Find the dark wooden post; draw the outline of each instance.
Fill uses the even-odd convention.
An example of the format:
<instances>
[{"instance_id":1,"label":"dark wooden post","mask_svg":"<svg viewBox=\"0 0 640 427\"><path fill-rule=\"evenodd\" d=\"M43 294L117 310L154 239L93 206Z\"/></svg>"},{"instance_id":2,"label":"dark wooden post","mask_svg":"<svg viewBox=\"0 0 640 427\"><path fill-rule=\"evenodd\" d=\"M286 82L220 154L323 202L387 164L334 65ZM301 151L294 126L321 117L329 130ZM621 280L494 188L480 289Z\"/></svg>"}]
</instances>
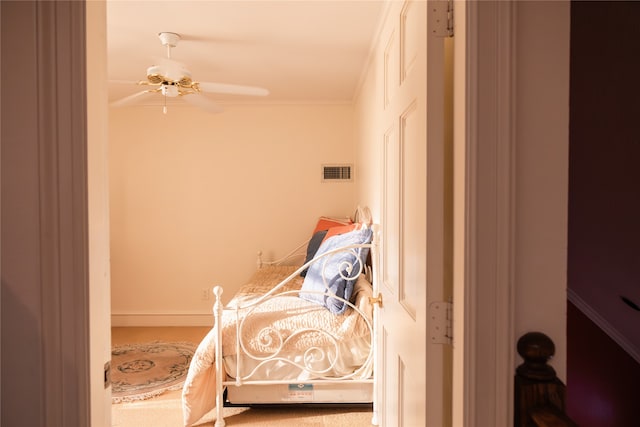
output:
<instances>
[{"instance_id":1,"label":"dark wooden post","mask_svg":"<svg viewBox=\"0 0 640 427\"><path fill-rule=\"evenodd\" d=\"M544 334L539 332L531 332L522 336L517 343L517 350L524 361L516 370L514 394L515 398L514 427L549 426L577 426L564 414L565 406L565 385L557 378L555 370L546 362L555 354L555 346L552 340Z\"/></svg>"}]
</instances>

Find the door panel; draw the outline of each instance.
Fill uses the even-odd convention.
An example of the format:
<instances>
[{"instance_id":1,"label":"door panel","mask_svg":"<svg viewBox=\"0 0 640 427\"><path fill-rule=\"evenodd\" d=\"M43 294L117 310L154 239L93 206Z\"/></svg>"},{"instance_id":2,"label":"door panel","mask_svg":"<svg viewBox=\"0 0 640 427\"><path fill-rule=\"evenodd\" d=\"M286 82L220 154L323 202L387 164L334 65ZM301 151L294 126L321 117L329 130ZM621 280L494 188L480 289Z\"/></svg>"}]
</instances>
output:
<instances>
[{"instance_id":1,"label":"door panel","mask_svg":"<svg viewBox=\"0 0 640 427\"><path fill-rule=\"evenodd\" d=\"M382 240L384 244L382 247L382 257L385 261L381 266L382 284L389 293L394 295L398 293L400 253L398 239L400 228L399 210L395 205L395 198L400 189L399 175L400 155L399 143L395 126L392 126L385 135L384 140L384 168L383 172L384 180L383 200L384 226L382 230Z\"/></svg>"},{"instance_id":2,"label":"door panel","mask_svg":"<svg viewBox=\"0 0 640 427\"><path fill-rule=\"evenodd\" d=\"M399 288L399 301L414 322L419 309L424 309L419 302L424 301L424 289L426 285L425 272L425 253L426 249L424 208L426 188L425 172L426 148L420 129L425 126L424 121L418 115L418 100L410 98L411 104L400 116L400 140L401 158L400 175L401 185L399 199L401 224L400 233L400 248L401 270Z\"/></svg>"},{"instance_id":3,"label":"door panel","mask_svg":"<svg viewBox=\"0 0 640 427\"><path fill-rule=\"evenodd\" d=\"M384 87L383 107L382 162L383 166L381 280L382 306L379 310L378 357L377 371L381 373L382 385L379 391L379 419L383 426L444 426L444 387L442 345L429 344L427 338L427 308L430 301L443 299L443 201L444 187L442 158L444 139L443 99L436 81L427 75L427 55L430 70L443 67L443 50L436 47L427 51L427 3L423 1L394 2L381 41L384 51L380 64ZM443 78L443 73L435 71L434 79Z\"/></svg>"}]
</instances>

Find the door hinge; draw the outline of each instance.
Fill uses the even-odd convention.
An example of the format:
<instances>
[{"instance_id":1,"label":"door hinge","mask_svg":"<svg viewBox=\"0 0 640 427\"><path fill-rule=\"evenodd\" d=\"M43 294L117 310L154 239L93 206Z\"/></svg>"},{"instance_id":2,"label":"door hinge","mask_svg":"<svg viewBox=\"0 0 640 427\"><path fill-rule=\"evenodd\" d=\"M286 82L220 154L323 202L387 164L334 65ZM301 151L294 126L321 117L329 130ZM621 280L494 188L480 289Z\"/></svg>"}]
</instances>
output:
<instances>
[{"instance_id":1,"label":"door hinge","mask_svg":"<svg viewBox=\"0 0 640 427\"><path fill-rule=\"evenodd\" d=\"M434 344L451 344L453 337L453 306L452 302L439 301L430 303L428 313L429 317L428 319L430 335L430 342Z\"/></svg>"},{"instance_id":2,"label":"door hinge","mask_svg":"<svg viewBox=\"0 0 640 427\"><path fill-rule=\"evenodd\" d=\"M435 36L444 38L449 37L453 37L454 33L454 8L452 0L437 0L429 2L430 11L429 15L431 22L430 21L431 34Z\"/></svg>"}]
</instances>

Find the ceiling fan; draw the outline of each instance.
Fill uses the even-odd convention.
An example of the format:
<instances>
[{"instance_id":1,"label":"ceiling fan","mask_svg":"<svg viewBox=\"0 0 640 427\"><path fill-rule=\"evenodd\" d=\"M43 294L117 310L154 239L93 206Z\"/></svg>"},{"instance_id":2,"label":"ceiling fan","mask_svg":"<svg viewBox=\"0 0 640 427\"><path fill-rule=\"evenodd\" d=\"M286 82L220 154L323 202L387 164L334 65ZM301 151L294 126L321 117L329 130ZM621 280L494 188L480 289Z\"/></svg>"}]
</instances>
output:
<instances>
[{"instance_id":1,"label":"ceiling fan","mask_svg":"<svg viewBox=\"0 0 640 427\"><path fill-rule=\"evenodd\" d=\"M164 97L163 113L167 112L167 98L180 98L193 105L213 113L224 111L220 105L202 95L202 93L213 93L256 96L265 96L269 94L268 90L260 87L210 82L198 82L193 80L190 73L184 65L171 59L171 48L176 47L181 35L170 32L160 32L158 35L163 46L167 46L167 58L159 60L159 65L154 65L148 68L146 79L136 82L126 82L151 87L148 89L112 102L111 105L116 107L134 104L143 100L148 97L155 97L159 94Z\"/></svg>"}]
</instances>

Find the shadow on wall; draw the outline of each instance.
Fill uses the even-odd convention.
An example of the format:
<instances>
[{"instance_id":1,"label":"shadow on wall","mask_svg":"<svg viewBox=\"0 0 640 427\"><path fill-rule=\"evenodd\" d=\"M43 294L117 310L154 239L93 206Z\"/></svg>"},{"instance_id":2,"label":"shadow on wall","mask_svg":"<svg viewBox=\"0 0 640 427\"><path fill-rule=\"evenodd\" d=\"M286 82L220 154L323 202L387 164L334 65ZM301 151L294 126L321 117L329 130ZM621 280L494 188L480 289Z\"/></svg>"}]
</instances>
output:
<instances>
[{"instance_id":1,"label":"shadow on wall","mask_svg":"<svg viewBox=\"0 0 640 427\"><path fill-rule=\"evenodd\" d=\"M41 408L44 404L40 399L41 394L31 388L37 384L41 385L36 389L42 389L44 385L43 362L41 355L42 337L38 321L34 312L39 312L39 297L26 302L22 301L29 299L30 295L20 295L14 288L25 290L25 283L12 283L7 277L9 268L5 265L3 269L3 274L1 288L1 313L2 317L1 344L2 351L1 362L1 416L0 425L25 425L36 426L40 425L42 413L34 408ZM38 305L38 308L30 307L26 304Z\"/></svg>"},{"instance_id":2,"label":"shadow on wall","mask_svg":"<svg viewBox=\"0 0 640 427\"><path fill-rule=\"evenodd\" d=\"M567 345L567 390L566 413L582 427L633 427L638 425L638 386L640 382L640 365L577 308L568 302L567 319L568 340Z\"/></svg>"}]
</instances>

